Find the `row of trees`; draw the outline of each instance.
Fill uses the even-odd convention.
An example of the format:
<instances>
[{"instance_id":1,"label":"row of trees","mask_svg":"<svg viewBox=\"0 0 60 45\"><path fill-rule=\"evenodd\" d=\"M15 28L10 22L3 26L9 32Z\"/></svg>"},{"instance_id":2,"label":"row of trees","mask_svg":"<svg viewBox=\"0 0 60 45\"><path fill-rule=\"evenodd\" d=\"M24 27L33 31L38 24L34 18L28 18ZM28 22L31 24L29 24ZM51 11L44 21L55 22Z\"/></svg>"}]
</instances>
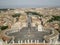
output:
<instances>
[{"instance_id":1,"label":"row of trees","mask_svg":"<svg viewBox=\"0 0 60 45\"><path fill-rule=\"evenodd\" d=\"M48 22L59 21L60 21L60 16L51 16L53 17L46 22Z\"/></svg>"},{"instance_id":2,"label":"row of trees","mask_svg":"<svg viewBox=\"0 0 60 45\"><path fill-rule=\"evenodd\" d=\"M36 15L42 17L43 17L43 15L36 12L32 12L31 11L27 12L24 12L28 14L27 15L31 14L32 15Z\"/></svg>"},{"instance_id":3,"label":"row of trees","mask_svg":"<svg viewBox=\"0 0 60 45\"><path fill-rule=\"evenodd\" d=\"M15 18L16 17L20 17L21 14L19 13L17 13L11 16Z\"/></svg>"},{"instance_id":4,"label":"row of trees","mask_svg":"<svg viewBox=\"0 0 60 45\"><path fill-rule=\"evenodd\" d=\"M0 9L0 11L7 11L9 10L6 8L4 9ZM8 9L10 10L15 10L13 9Z\"/></svg>"}]
</instances>

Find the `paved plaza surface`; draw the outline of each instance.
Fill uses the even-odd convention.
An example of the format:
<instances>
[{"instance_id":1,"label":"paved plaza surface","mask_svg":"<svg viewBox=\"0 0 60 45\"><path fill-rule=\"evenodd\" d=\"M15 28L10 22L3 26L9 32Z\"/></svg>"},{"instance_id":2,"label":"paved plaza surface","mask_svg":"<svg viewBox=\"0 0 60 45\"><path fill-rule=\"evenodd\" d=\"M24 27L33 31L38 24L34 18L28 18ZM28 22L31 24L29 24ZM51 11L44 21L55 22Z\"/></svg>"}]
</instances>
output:
<instances>
[{"instance_id":1,"label":"paved plaza surface","mask_svg":"<svg viewBox=\"0 0 60 45\"><path fill-rule=\"evenodd\" d=\"M35 40L39 40L39 42L43 42L45 34L46 35L50 35L50 33L49 32L41 31L37 31L39 30L35 27L31 27L31 31L28 27L25 27L23 28L17 32L11 33L7 35L10 36L14 36L15 37L14 41L16 42L14 43L18 43L18 40L23 40L23 42L26 40L29 40L30 43L32 39L34 43ZM26 42L27 42L28 41L26 41Z\"/></svg>"}]
</instances>

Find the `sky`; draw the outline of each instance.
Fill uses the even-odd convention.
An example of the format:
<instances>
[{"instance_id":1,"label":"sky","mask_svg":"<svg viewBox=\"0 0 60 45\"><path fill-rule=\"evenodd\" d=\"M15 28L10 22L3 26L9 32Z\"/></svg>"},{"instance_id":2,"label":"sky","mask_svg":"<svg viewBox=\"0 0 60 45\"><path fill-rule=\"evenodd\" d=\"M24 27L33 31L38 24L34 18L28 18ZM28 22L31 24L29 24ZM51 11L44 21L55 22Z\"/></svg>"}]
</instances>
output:
<instances>
[{"instance_id":1,"label":"sky","mask_svg":"<svg viewBox=\"0 0 60 45\"><path fill-rule=\"evenodd\" d=\"M29 8L42 7L60 7L60 0L0 0L0 8Z\"/></svg>"}]
</instances>

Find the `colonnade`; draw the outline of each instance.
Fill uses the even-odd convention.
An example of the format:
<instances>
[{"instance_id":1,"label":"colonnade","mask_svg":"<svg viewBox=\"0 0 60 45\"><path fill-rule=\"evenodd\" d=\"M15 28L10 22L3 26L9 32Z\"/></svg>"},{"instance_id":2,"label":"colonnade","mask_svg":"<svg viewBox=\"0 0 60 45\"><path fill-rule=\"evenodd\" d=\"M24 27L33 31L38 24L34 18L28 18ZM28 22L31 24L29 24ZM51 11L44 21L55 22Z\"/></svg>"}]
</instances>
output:
<instances>
[{"instance_id":1,"label":"colonnade","mask_svg":"<svg viewBox=\"0 0 60 45\"><path fill-rule=\"evenodd\" d=\"M41 40L18 40L18 42L17 43L13 40L11 42L12 44L36 44L45 43L45 41L41 42L39 41ZM4 42L9 43L7 41Z\"/></svg>"}]
</instances>

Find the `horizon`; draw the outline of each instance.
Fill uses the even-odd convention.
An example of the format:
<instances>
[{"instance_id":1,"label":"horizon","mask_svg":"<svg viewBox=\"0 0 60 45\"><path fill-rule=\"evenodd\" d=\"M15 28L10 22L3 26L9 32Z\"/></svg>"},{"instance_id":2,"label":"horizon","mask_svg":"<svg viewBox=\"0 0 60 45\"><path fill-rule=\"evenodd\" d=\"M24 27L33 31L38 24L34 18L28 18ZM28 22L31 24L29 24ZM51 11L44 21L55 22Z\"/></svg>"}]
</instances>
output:
<instances>
[{"instance_id":1,"label":"horizon","mask_svg":"<svg viewBox=\"0 0 60 45\"><path fill-rule=\"evenodd\" d=\"M60 0L0 0L0 9L3 8L38 8L43 7L41 8L48 7L60 7Z\"/></svg>"}]
</instances>

